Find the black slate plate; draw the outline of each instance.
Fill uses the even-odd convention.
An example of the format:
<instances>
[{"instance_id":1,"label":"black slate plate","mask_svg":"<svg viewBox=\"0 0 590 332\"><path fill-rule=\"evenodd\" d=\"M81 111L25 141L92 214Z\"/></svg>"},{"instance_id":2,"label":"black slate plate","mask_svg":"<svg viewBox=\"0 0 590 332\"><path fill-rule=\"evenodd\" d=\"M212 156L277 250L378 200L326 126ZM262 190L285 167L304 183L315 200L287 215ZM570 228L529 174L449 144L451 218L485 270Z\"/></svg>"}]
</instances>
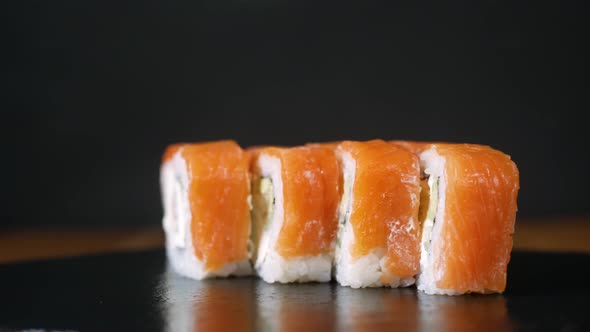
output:
<instances>
[{"instance_id":1,"label":"black slate plate","mask_svg":"<svg viewBox=\"0 0 590 332\"><path fill-rule=\"evenodd\" d=\"M414 289L350 289L331 284L270 285L254 278L217 279L199 282L180 277L169 271L163 251L148 251L36 262L0 266L0 332L27 329L94 331L188 331L219 330L240 331L244 330L317 331L343 330L362 331L370 330L439 331L480 330L590 330L590 322L588 309L590 255L514 252L510 265L508 289L504 295L474 295L454 297L425 295Z\"/></svg>"}]
</instances>

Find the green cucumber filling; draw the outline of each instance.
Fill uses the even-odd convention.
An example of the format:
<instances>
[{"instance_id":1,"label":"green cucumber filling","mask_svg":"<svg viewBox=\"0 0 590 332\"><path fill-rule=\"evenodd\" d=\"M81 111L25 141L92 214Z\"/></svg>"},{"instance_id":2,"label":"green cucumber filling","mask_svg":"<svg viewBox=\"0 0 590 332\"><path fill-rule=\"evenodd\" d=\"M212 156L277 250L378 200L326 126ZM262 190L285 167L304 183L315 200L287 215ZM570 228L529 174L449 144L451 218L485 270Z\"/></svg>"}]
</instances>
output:
<instances>
[{"instance_id":1,"label":"green cucumber filling","mask_svg":"<svg viewBox=\"0 0 590 332\"><path fill-rule=\"evenodd\" d=\"M275 206L274 188L272 180L268 177L257 177L252 182L252 209L251 213L252 225L252 240L254 248L258 248L262 234L271 222ZM254 262L256 262L257 256L257 250L255 250L252 257Z\"/></svg>"},{"instance_id":2,"label":"green cucumber filling","mask_svg":"<svg viewBox=\"0 0 590 332\"><path fill-rule=\"evenodd\" d=\"M422 186L420 201L419 215L422 226L422 242L425 250L429 252L431 241L431 234L436 220L436 216L439 192L438 192L440 177L423 177L421 180L421 188Z\"/></svg>"}]
</instances>

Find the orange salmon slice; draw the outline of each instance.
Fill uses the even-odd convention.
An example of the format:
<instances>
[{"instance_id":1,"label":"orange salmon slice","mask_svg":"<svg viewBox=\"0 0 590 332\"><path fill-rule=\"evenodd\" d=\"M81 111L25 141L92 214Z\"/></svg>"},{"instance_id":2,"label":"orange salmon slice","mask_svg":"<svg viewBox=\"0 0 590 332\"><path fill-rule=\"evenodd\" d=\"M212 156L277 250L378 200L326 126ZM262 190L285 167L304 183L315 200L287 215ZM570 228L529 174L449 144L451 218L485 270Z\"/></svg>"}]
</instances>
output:
<instances>
[{"instance_id":1,"label":"orange salmon slice","mask_svg":"<svg viewBox=\"0 0 590 332\"><path fill-rule=\"evenodd\" d=\"M349 155L355 162L355 173L351 193L352 202L349 213L348 221L351 225L354 233L354 240L351 245L351 254L354 260L378 248L386 248L385 259L385 266L391 274L399 278L410 278L418 274L420 257L419 245L420 239L420 229L418 216L420 191L420 168L417 156L398 146L379 140L364 142L345 141L339 145L338 151ZM389 280L382 280L384 284Z\"/></svg>"},{"instance_id":2,"label":"orange salmon slice","mask_svg":"<svg viewBox=\"0 0 590 332\"><path fill-rule=\"evenodd\" d=\"M188 174L188 199L191 216L190 225L190 231L195 257L203 263L205 271L215 271L229 263L240 261L248 258L248 241L250 233L250 217L248 200L250 195L249 172L249 156L234 141L221 141L217 142L193 144L175 144L170 146L164 154L163 159L164 164L178 152L185 161Z\"/></svg>"},{"instance_id":3,"label":"orange salmon slice","mask_svg":"<svg viewBox=\"0 0 590 332\"><path fill-rule=\"evenodd\" d=\"M252 150L253 155L252 164L253 175L255 179L260 177L260 171L257 167L257 158L262 154L276 158L280 161L280 174L282 182L282 191L284 199L283 206L284 213L282 226L274 247L277 252L285 258L332 253L335 239L337 226L337 206L339 201L338 188L339 173L337 160L332 149L318 146L305 146L303 147L285 148L271 147Z\"/></svg>"},{"instance_id":4,"label":"orange salmon slice","mask_svg":"<svg viewBox=\"0 0 590 332\"><path fill-rule=\"evenodd\" d=\"M423 253L422 271L418 281L418 287L430 293L457 294L473 292L482 293L503 292L506 286L506 273L511 253L519 185L519 173L515 164L508 155L487 146L468 144L456 144L412 142L405 142L404 146L420 154L423 170L430 172L429 176L438 176L437 207L431 234L425 230L423 236L430 236L428 243L423 239L423 245L430 249ZM428 197L421 203L428 205Z\"/></svg>"}]
</instances>

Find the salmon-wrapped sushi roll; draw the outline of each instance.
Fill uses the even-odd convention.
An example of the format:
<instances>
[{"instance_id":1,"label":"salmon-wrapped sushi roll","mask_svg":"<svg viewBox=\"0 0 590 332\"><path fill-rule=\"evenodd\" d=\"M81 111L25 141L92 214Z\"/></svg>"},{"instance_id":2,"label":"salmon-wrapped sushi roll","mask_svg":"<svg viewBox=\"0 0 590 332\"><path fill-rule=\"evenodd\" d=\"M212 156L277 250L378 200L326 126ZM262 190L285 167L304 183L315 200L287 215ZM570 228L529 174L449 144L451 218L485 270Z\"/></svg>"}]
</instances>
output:
<instances>
[{"instance_id":1,"label":"salmon-wrapped sushi roll","mask_svg":"<svg viewBox=\"0 0 590 332\"><path fill-rule=\"evenodd\" d=\"M339 211L339 227L335 261L336 279L342 285L355 288L384 286L395 287L412 285L418 272L420 256L419 246L420 240L418 215L420 191L420 169L418 157L401 147L379 140L365 142L342 142L336 150L340 162L343 175L343 193Z\"/></svg>"},{"instance_id":2,"label":"salmon-wrapped sushi roll","mask_svg":"<svg viewBox=\"0 0 590 332\"><path fill-rule=\"evenodd\" d=\"M519 186L519 174L516 166L509 156L486 146L463 144L431 144L418 143L405 145L420 155L424 181L421 209L422 230L420 272L417 283L418 289L430 294L443 294L454 295L468 293L486 293L503 292L506 285L506 272L511 250Z\"/></svg>"},{"instance_id":3,"label":"salmon-wrapped sushi roll","mask_svg":"<svg viewBox=\"0 0 590 332\"><path fill-rule=\"evenodd\" d=\"M169 262L178 273L196 279L214 276L242 275L251 273L248 247L251 226L249 208L250 195L249 172L249 155L233 141L221 141L212 143L190 144L177 144L169 146L164 154L161 170L161 187L164 210L163 224L166 235L166 246Z\"/></svg>"},{"instance_id":4,"label":"salmon-wrapped sushi roll","mask_svg":"<svg viewBox=\"0 0 590 332\"><path fill-rule=\"evenodd\" d=\"M330 281L337 225L338 183L339 177L338 165L333 149L318 147L278 148L274 147L251 149L252 159L251 163L253 206L252 216L253 226L253 241L255 249L253 260L258 275L268 282L283 282Z\"/></svg>"}]
</instances>

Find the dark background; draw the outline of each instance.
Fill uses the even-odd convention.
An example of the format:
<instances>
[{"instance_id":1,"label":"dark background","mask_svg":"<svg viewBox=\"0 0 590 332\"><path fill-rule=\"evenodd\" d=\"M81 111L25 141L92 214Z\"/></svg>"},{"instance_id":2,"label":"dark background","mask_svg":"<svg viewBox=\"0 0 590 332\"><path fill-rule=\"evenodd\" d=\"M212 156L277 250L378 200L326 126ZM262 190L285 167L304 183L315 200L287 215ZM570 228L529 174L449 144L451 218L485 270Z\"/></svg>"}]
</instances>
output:
<instances>
[{"instance_id":1,"label":"dark background","mask_svg":"<svg viewBox=\"0 0 590 332\"><path fill-rule=\"evenodd\" d=\"M587 16L580 1L549 2L527 1L470 1L442 4L407 1L366 2L270 1L177 1L94 1L60 0L56 1L18 1L2 11L9 35L3 48L8 97L2 104L2 188L0 226L79 225L135 225L160 223L161 213L158 178L160 155L167 144L178 141L199 141L232 138L244 146L259 144L299 144L310 141L372 138L455 141L488 144L511 155L521 170L520 217L534 217L559 214L582 215L590 213L585 195L589 184L585 171L588 166L586 116L586 60L580 50L589 39L582 33Z\"/></svg>"}]
</instances>

